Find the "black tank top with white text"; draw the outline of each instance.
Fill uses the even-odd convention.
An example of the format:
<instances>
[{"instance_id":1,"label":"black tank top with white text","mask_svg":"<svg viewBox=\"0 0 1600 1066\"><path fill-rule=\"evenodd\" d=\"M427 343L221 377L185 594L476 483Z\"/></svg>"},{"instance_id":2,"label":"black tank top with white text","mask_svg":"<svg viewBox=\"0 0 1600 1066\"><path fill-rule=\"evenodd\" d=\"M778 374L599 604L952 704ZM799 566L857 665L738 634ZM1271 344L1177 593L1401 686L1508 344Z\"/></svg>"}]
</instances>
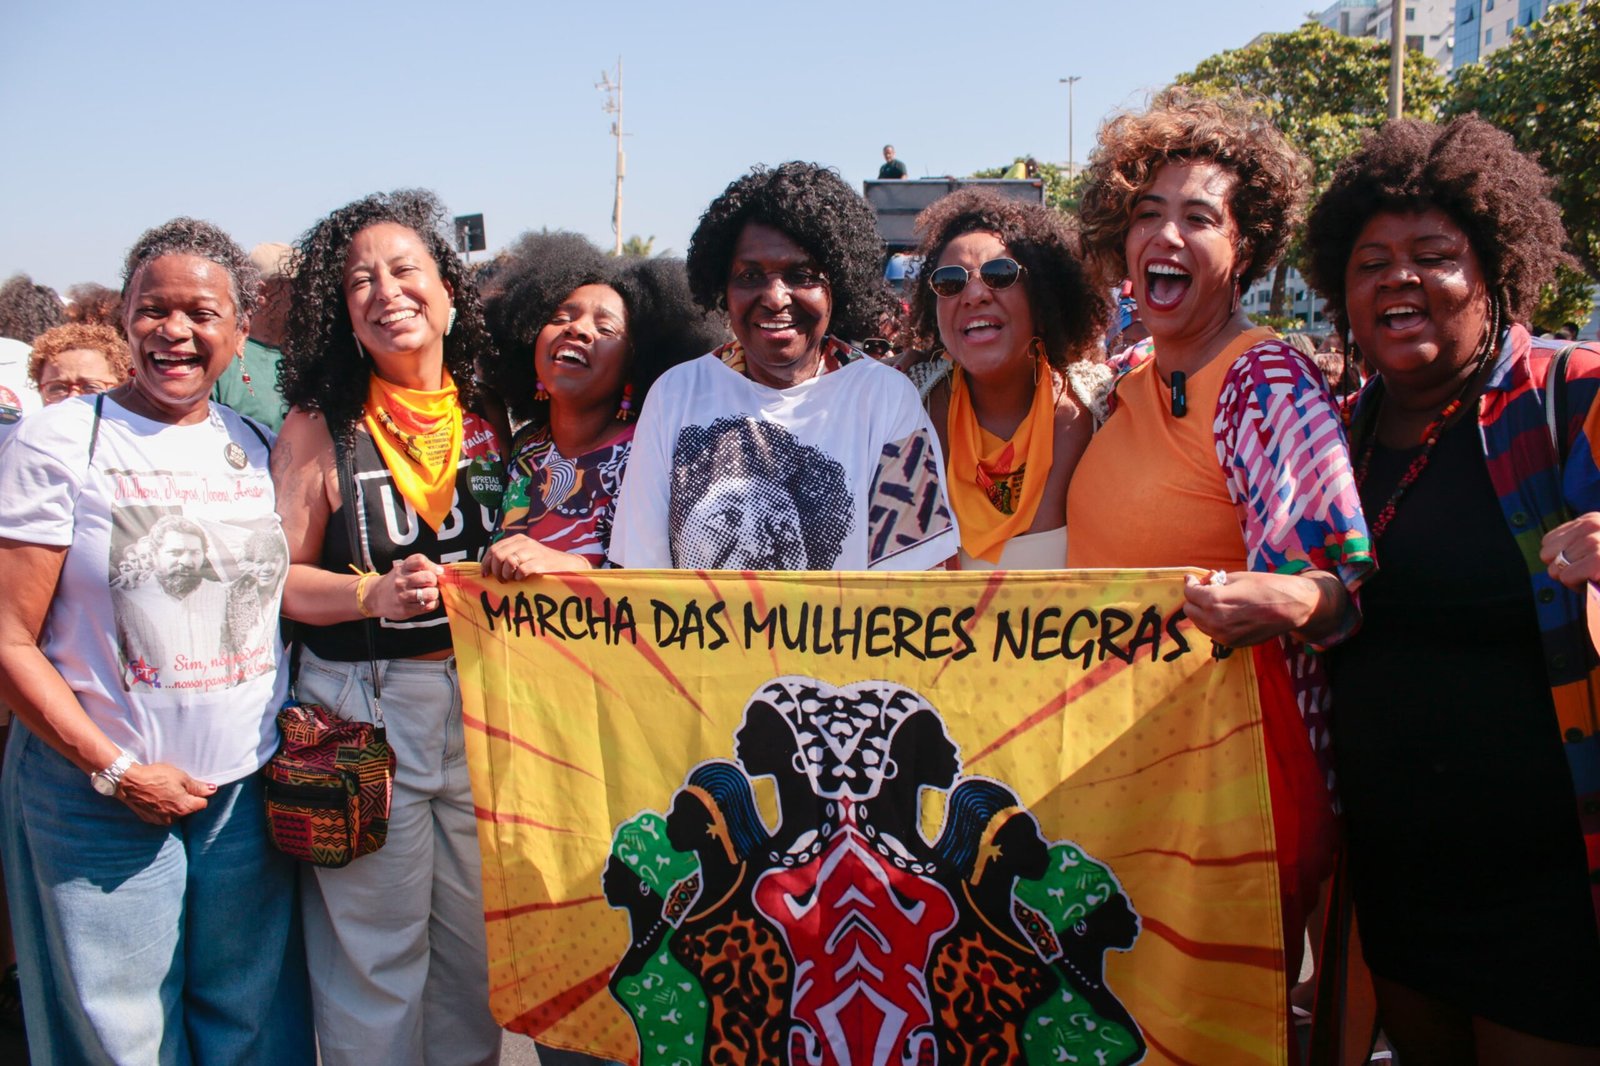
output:
<instances>
[{"instance_id":1,"label":"black tank top with white text","mask_svg":"<svg viewBox=\"0 0 1600 1066\"><path fill-rule=\"evenodd\" d=\"M362 571L388 572L395 561L417 553L437 562L477 561L483 555L497 526L503 484L503 447L490 423L469 411L463 417L463 441L452 508L437 532L421 519L412 505L400 494L364 422L356 424L354 474L359 536L363 542L356 551L349 542L345 500L329 520L322 544L320 567L347 575L353 562ZM378 659L408 658L437 652L451 647L449 626L443 608L403 621L374 618L373 641ZM364 619L317 627L298 627L307 647L323 660L354 662L369 658Z\"/></svg>"}]
</instances>

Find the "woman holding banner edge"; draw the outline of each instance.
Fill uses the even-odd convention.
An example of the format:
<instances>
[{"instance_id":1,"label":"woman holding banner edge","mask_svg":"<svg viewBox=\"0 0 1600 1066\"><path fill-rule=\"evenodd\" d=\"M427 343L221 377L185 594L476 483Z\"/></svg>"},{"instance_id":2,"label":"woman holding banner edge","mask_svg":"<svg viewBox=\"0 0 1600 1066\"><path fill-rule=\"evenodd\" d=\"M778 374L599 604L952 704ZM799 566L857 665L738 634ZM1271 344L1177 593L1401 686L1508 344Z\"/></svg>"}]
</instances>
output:
<instances>
[{"instance_id":1,"label":"woman holding banner edge","mask_svg":"<svg viewBox=\"0 0 1600 1066\"><path fill-rule=\"evenodd\" d=\"M303 867L301 884L319 1051L326 1066L362 1066L374 1062L432 1066L487 1066L498 1061L502 1032L491 1015L478 834L467 768L459 681L438 582L441 561L478 558L497 525L504 421L485 410L474 368L492 351L469 273L442 236L443 209L431 192L406 190L372 195L338 209L312 227L299 243L281 377L283 396L292 406L273 454L272 471L292 561L282 604L303 642L295 694L346 718L372 721L375 658L387 732L398 762L385 846L343 868ZM351 499L341 485L340 454L347 462Z\"/></svg>"},{"instance_id":2,"label":"woman holding banner edge","mask_svg":"<svg viewBox=\"0 0 1600 1066\"><path fill-rule=\"evenodd\" d=\"M1206 100L1173 91L1157 99L1148 112L1117 116L1102 128L1081 207L1085 242L1107 288L1129 277L1152 338L1111 361L1118 378L1110 415L1087 449L1068 492L1069 567L1204 567L1211 575L1187 588L1187 616L1217 644L1217 654L1251 646L1259 685L1281 895L1286 974L1291 983L1299 970L1305 923L1331 867L1334 829L1326 718L1328 695L1319 660L1307 649L1339 641L1358 624L1351 594L1374 566L1338 416L1319 370L1266 330L1255 329L1240 309L1240 291L1270 268L1287 241L1305 186L1305 163L1269 123L1237 102Z\"/></svg>"},{"instance_id":3,"label":"woman holding banner edge","mask_svg":"<svg viewBox=\"0 0 1600 1066\"><path fill-rule=\"evenodd\" d=\"M668 368L703 353L726 336L692 305L681 260L663 258L612 260L576 233L524 235L515 245L485 301L485 314L498 352L484 367L513 416L527 421L513 439L498 534L483 559L483 571L507 582L543 573L604 565L619 487L624 476L640 408L656 378Z\"/></svg>"}]
</instances>

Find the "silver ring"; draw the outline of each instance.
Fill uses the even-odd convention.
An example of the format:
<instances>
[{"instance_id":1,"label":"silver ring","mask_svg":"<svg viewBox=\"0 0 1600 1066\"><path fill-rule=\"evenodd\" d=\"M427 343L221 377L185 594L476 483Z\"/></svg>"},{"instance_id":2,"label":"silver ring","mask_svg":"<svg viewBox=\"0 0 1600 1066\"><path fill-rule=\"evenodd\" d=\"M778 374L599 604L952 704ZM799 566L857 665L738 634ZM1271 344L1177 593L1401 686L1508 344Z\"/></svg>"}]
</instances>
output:
<instances>
[{"instance_id":1,"label":"silver ring","mask_svg":"<svg viewBox=\"0 0 1600 1066\"><path fill-rule=\"evenodd\" d=\"M419 606L424 604L424 590L420 587L413 591L415 591L416 600Z\"/></svg>"},{"instance_id":2,"label":"silver ring","mask_svg":"<svg viewBox=\"0 0 1600 1066\"><path fill-rule=\"evenodd\" d=\"M1563 569L1572 565L1572 561L1567 557L1564 550L1559 550L1555 561L1557 566Z\"/></svg>"}]
</instances>

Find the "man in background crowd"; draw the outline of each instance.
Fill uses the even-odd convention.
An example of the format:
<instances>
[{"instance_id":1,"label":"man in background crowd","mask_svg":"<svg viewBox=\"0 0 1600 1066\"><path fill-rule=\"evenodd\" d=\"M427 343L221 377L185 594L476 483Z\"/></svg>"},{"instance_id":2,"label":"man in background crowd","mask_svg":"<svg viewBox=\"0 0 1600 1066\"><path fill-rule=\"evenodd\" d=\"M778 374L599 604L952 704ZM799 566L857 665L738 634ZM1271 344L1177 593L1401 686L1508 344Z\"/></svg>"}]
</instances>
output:
<instances>
[{"instance_id":1,"label":"man in background crowd","mask_svg":"<svg viewBox=\"0 0 1600 1066\"><path fill-rule=\"evenodd\" d=\"M251 318L249 333L242 356L225 371L213 387L211 398L278 431L287 412L277 385L277 368L282 355L281 346L288 306L291 248L283 243L262 243L251 250L250 257L262 276L262 304Z\"/></svg>"},{"instance_id":2,"label":"man in background crowd","mask_svg":"<svg viewBox=\"0 0 1600 1066\"><path fill-rule=\"evenodd\" d=\"M903 161L899 160L896 156L894 145L886 144L883 149L884 162L880 168L878 175L878 180L904 179L907 175L907 168Z\"/></svg>"}]
</instances>

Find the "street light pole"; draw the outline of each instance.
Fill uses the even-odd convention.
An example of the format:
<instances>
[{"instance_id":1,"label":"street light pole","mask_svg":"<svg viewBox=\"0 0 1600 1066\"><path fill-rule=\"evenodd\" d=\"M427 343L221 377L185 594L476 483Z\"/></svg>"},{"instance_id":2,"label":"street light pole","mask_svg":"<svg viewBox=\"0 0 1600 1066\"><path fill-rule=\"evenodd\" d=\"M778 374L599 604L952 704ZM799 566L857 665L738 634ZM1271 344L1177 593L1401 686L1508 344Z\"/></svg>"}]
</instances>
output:
<instances>
[{"instance_id":1,"label":"street light pole","mask_svg":"<svg viewBox=\"0 0 1600 1066\"><path fill-rule=\"evenodd\" d=\"M1403 72L1405 59L1404 0L1391 0L1390 66L1388 100L1388 118L1399 119L1403 113Z\"/></svg>"},{"instance_id":2,"label":"street light pole","mask_svg":"<svg viewBox=\"0 0 1600 1066\"><path fill-rule=\"evenodd\" d=\"M622 57L618 56L614 82L608 72L602 72L601 81L596 83L596 88L607 93L606 103L602 106L604 112L615 116L611 129L616 142L615 187L613 217L612 221L615 236L614 255L621 257L623 249L622 215L623 205L623 184L625 177L625 158L622 141L623 135Z\"/></svg>"},{"instance_id":3,"label":"street light pole","mask_svg":"<svg viewBox=\"0 0 1600 1066\"><path fill-rule=\"evenodd\" d=\"M1081 76L1069 76L1058 79L1059 83L1067 84L1069 91L1069 134L1068 175L1069 179L1075 176L1074 129L1074 85L1081 80Z\"/></svg>"}]
</instances>

